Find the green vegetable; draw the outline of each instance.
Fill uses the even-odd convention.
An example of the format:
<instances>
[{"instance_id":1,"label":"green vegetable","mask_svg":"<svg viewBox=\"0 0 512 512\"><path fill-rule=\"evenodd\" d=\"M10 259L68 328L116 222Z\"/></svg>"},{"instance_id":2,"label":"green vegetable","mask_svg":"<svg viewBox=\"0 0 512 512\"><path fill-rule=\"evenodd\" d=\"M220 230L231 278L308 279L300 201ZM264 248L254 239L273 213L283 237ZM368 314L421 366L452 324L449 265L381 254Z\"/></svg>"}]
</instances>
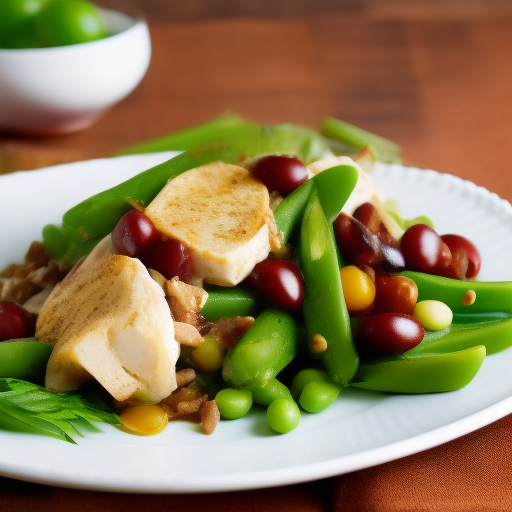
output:
<instances>
[{"instance_id":1,"label":"green vegetable","mask_svg":"<svg viewBox=\"0 0 512 512\"><path fill-rule=\"evenodd\" d=\"M332 229L325 216L316 191L314 190L307 205L301 229L300 256L305 283L305 295L303 307L305 325L309 343L315 335L322 335L327 342L327 348L320 356L331 379L338 384L346 386L357 369L359 358L352 339L350 320L344 299L339 270L339 263ZM341 194L349 195L348 190L341 190Z\"/></svg>"},{"instance_id":2,"label":"green vegetable","mask_svg":"<svg viewBox=\"0 0 512 512\"><path fill-rule=\"evenodd\" d=\"M313 188L313 180L309 179L284 198L282 202L278 206L274 212L274 218L276 223L277 231L282 233L283 243L287 244L296 227L300 224L307 203Z\"/></svg>"},{"instance_id":3,"label":"green vegetable","mask_svg":"<svg viewBox=\"0 0 512 512\"><path fill-rule=\"evenodd\" d=\"M275 309L267 309L258 316L253 324L240 340L227 354L224 360L222 375L225 381L237 388L243 387L254 393L254 388L262 387L269 383L285 366L289 364L296 355L299 345L303 339L303 330L288 313Z\"/></svg>"},{"instance_id":4,"label":"green vegetable","mask_svg":"<svg viewBox=\"0 0 512 512\"><path fill-rule=\"evenodd\" d=\"M467 314L501 312L512 312L512 282L487 282L463 281L416 272L406 271L399 274L410 278L416 283L418 290L418 301L429 300L438 300L444 303L456 314ZM473 290L476 294L476 300L472 305L464 306L461 299L468 290Z\"/></svg>"},{"instance_id":5,"label":"green vegetable","mask_svg":"<svg viewBox=\"0 0 512 512\"><path fill-rule=\"evenodd\" d=\"M296 189L281 202L274 213L277 231L283 233L283 243L286 244L293 233L300 223L313 188L315 187L328 222L332 222L339 214L350 194L357 184L359 173L355 167L347 165L340 165L322 171L301 185Z\"/></svg>"},{"instance_id":6,"label":"green vegetable","mask_svg":"<svg viewBox=\"0 0 512 512\"><path fill-rule=\"evenodd\" d=\"M51 345L41 343L32 338L27 339L13 340L0 342L0 378L11 377L11 378L29 380L40 380L44 375L47 363L53 348Z\"/></svg>"},{"instance_id":7,"label":"green vegetable","mask_svg":"<svg viewBox=\"0 0 512 512\"><path fill-rule=\"evenodd\" d=\"M35 32L42 46L63 46L88 42L103 38L108 35L98 10L93 4L80 0L52 0L43 7L36 17L34 23Z\"/></svg>"},{"instance_id":8,"label":"green vegetable","mask_svg":"<svg viewBox=\"0 0 512 512\"><path fill-rule=\"evenodd\" d=\"M306 385L312 382L319 381L330 381L328 374L323 370L315 368L306 368L297 373L293 380L291 388L291 393L294 398L298 399L303 390Z\"/></svg>"},{"instance_id":9,"label":"green vegetable","mask_svg":"<svg viewBox=\"0 0 512 512\"><path fill-rule=\"evenodd\" d=\"M48 0L0 0L0 48L14 49L19 48L35 48L40 45L33 33L33 24L37 14Z\"/></svg>"},{"instance_id":10,"label":"green vegetable","mask_svg":"<svg viewBox=\"0 0 512 512\"><path fill-rule=\"evenodd\" d=\"M228 287L214 286L213 285L204 287L208 293L208 299L200 313L210 322L214 322L223 317L247 316L252 312L257 303L258 299L257 295L252 291L240 286Z\"/></svg>"},{"instance_id":11,"label":"green vegetable","mask_svg":"<svg viewBox=\"0 0 512 512\"><path fill-rule=\"evenodd\" d=\"M268 406L274 401L279 398L291 398L291 393L287 386L275 378L271 378L264 386L250 386L254 402L259 404Z\"/></svg>"},{"instance_id":12,"label":"green vegetable","mask_svg":"<svg viewBox=\"0 0 512 512\"><path fill-rule=\"evenodd\" d=\"M406 353L411 356L428 352L443 353L458 351L481 345L485 346L487 355L493 354L505 349L512 345L512 317L504 319L492 320L470 323L458 324L452 323L449 328L438 331L434 331L426 332L424 339L419 345Z\"/></svg>"},{"instance_id":13,"label":"green vegetable","mask_svg":"<svg viewBox=\"0 0 512 512\"><path fill-rule=\"evenodd\" d=\"M379 136L340 120L331 117L327 117L323 120L321 132L325 137L337 141L354 150L359 151L365 147L368 146L379 162L401 164L401 148L395 143Z\"/></svg>"},{"instance_id":14,"label":"green vegetable","mask_svg":"<svg viewBox=\"0 0 512 512\"><path fill-rule=\"evenodd\" d=\"M306 163L316 160L333 156L324 138L317 133L309 129L289 124L267 126L249 122L238 116L230 114L218 118L212 121L170 134L120 151L116 155L136 154L171 150L182 151L194 149L210 143L215 143L237 147L247 157L276 153L296 156Z\"/></svg>"},{"instance_id":15,"label":"green vegetable","mask_svg":"<svg viewBox=\"0 0 512 512\"><path fill-rule=\"evenodd\" d=\"M237 419L245 416L252 406L252 396L250 392L242 389L227 388L218 392L215 398L215 400L219 409L221 416L226 419Z\"/></svg>"},{"instance_id":16,"label":"green vegetable","mask_svg":"<svg viewBox=\"0 0 512 512\"><path fill-rule=\"evenodd\" d=\"M308 383L301 392L299 402L302 408L308 412L313 413L321 412L334 403L342 388L338 385L330 381L319 380Z\"/></svg>"},{"instance_id":17,"label":"green vegetable","mask_svg":"<svg viewBox=\"0 0 512 512\"><path fill-rule=\"evenodd\" d=\"M120 424L119 418L114 414L77 394L59 393L53 393L32 383L10 378L0 378L0 427L12 430L42 434L75 443L75 438L82 436L84 431L96 432L100 430L93 423L100 422L111 424Z\"/></svg>"},{"instance_id":18,"label":"green vegetable","mask_svg":"<svg viewBox=\"0 0 512 512\"><path fill-rule=\"evenodd\" d=\"M287 433L295 429L299 425L300 419L300 411L296 403L292 399L286 398L279 398L270 404L267 410L267 420L270 427L275 431L282 434Z\"/></svg>"},{"instance_id":19,"label":"green vegetable","mask_svg":"<svg viewBox=\"0 0 512 512\"><path fill-rule=\"evenodd\" d=\"M380 391L403 393L426 393L451 391L459 389L467 385L475 376L484 360L486 353L485 347L480 345L456 352L441 354L427 353L415 356L403 354L380 359L361 364L353 380L352 385L361 388Z\"/></svg>"}]
</instances>

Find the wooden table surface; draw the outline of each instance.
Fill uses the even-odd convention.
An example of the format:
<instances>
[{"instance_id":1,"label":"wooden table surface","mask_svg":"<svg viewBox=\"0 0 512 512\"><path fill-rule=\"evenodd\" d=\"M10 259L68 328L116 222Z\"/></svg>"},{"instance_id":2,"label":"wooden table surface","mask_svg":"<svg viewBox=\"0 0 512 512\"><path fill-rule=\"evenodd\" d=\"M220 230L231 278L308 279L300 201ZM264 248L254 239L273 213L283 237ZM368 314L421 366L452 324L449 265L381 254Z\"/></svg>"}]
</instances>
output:
<instances>
[{"instance_id":1,"label":"wooden table surface","mask_svg":"<svg viewBox=\"0 0 512 512\"><path fill-rule=\"evenodd\" d=\"M153 43L152 61L147 75L138 89L86 131L55 137L0 136L0 173L107 155L123 146L210 119L229 110L256 121L270 123L291 122L318 128L323 115L333 115L397 141L403 148L405 163L459 175L512 200L512 177L509 152L512 146L512 2L503 0L437 1L322 0L317 2L282 0L256 2L200 1L175 2L138 0L148 19ZM132 511L161 507L168 511L186 507L190 510L272 510L269 503L280 510L329 511L331 480L278 489L215 496L139 497L57 489L0 478L0 511L7 512L31 510L59 512L72 509L101 511L120 510Z\"/></svg>"}]
</instances>

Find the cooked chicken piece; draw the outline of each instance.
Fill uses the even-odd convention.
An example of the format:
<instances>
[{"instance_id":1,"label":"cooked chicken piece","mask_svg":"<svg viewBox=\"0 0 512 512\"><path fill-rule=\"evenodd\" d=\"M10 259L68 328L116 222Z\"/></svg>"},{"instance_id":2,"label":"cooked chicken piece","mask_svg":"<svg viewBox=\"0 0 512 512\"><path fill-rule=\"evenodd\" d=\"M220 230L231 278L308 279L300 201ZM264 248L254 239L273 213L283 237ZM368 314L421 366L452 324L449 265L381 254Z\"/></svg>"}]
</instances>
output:
<instances>
[{"instance_id":1,"label":"cooked chicken piece","mask_svg":"<svg viewBox=\"0 0 512 512\"><path fill-rule=\"evenodd\" d=\"M269 205L269 194L267 188L250 174L248 170L241 167L220 162L215 162L188 171L171 180L145 210L146 215L151 219L159 231L165 235L179 240L191 249L197 277L209 283L227 286L234 286L244 279L252 270L256 264L266 258L271 250L280 246L272 212Z\"/></svg>"},{"instance_id":2,"label":"cooked chicken piece","mask_svg":"<svg viewBox=\"0 0 512 512\"><path fill-rule=\"evenodd\" d=\"M54 290L43 306L36 325L36 338L55 346L48 364L46 376L46 387L55 391L65 391L75 389L85 382L94 378L118 401L123 401L155 403L168 396L176 387L175 365L179 354L179 346L174 337L174 325L162 288L154 281L139 260L114 254L111 240L108 236L92 252L85 261L67 276Z\"/></svg>"}]
</instances>

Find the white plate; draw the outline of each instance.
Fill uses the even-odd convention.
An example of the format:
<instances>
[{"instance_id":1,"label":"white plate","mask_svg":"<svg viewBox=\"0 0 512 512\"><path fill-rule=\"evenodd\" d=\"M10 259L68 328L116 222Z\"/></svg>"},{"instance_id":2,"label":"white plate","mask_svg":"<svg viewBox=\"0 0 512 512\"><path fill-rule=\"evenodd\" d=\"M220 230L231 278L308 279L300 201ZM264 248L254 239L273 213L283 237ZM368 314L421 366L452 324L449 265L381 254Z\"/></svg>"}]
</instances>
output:
<instances>
[{"instance_id":1,"label":"white plate","mask_svg":"<svg viewBox=\"0 0 512 512\"><path fill-rule=\"evenodd\" d=\"M472 431L512 412L511 349L487 358L474 381L462 390L450 393L414 396L381 394L352 389L344 391L334 406L318 415L303 414L298 429L282 437L271 432L261 411L253 411L241 420L220 423L212 436L201 435L196 426L181 422L171 423L163 434L153 437L135 437L105 425L103 433L87 435L77 446L44 437L0 432L0 474L19 479L70 487L127 492L202 492L239 490L303 482L361 469L427 449ZM481 250L483 258L482 280L512 280L509 255L512 251L512 209L510 205L482 188L448 175L397 166L379 165L374 174L377 183L388 196L401 200L405 216L430 215L440 233L455 232L470 237ZM169 154L154 154L75 163L27 173L17 173L0 178L0 267L19 259L33 239L39 239L41 227L48 222L59 222L63 211L85 197L166 159Z\"/></svg>"}]
</instances>

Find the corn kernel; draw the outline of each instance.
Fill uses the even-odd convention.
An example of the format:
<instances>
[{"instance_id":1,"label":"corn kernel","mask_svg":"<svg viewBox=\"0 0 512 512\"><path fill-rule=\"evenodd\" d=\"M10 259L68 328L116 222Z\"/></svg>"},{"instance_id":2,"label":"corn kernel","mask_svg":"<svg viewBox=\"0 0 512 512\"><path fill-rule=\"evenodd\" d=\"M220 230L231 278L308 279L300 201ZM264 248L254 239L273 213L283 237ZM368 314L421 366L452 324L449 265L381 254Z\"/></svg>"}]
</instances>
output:
<instances>
[{"instance_id":1,"label":"corn kernel","mask_svg":"<svg viewBox=\"0 0 512 512\"><path fill-rule=\"evenodd\" d=\"M205 336L203 344L192 351L190 356L196 368L207 373L216 371L222 367L225 355L225 351L213 337Z\"/></svg>"},{"instance_id":2,"label":"corn kernel","mask_svg":"<svg viewBox=\"0 0 512 512\"><path fill-rule=\"evenodd\" d=\"M138 405L136 406L130 406L124 409L120 415L120 419L123 426L127 429L135 433L142 435L152 435L157 434L163 431L167 425L168 421L168 415L162 408L157 405Z\"/></svg>"},{"instance_id":3,"label":"corn kernel","mask_svg":"<svg viewBox=\"0 0 512 512\"><path fill-rule=\"evenodd\" d=\"M367 274L355 266L351 265L340 269L340 274L342 286L346 304L349 311L360 311L370 306L374 302L376 292L374 284Z\"/></svg>"},{"instance_id":4,"label":"corn kernel","mask_svg":"<svg viewBox=\"0 0 512 512\"><path fill-rule=\"evenodd\" d=\"M451 325L453 318L453 314L450 308L445 303L434 300L425 300L417 303L413 312L413 317L427 329L430 330L435 331L443 329Z\"/></svg>"}]
</instances>

